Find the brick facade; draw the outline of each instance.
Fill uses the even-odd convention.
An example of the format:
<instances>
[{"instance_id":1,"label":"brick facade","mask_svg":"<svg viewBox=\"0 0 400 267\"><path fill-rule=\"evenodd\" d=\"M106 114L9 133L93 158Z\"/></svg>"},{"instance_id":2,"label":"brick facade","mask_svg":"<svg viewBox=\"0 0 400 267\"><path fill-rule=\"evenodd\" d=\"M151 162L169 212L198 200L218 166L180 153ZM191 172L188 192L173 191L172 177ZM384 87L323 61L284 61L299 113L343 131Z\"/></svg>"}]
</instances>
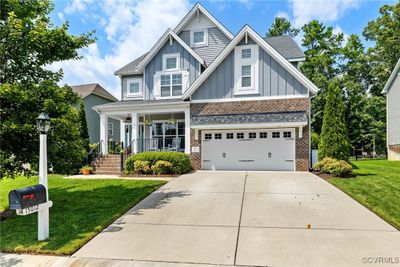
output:
<instances>
[{"instance_id":1,"label":"brick facade","mask_svg":"<svg viewBox=\"0 0 400 267\"><path fill-rule=\"evenodd\" d=\"M191 103L190 107L191 111L191 116L198 115L236 114L245 113L257 113L295 111L305 111L309 117L310 98L292 98L290 99L264 100L252 101L240 101L211 103ZM303 127L303 136L300 140L298 136L298 127L296 130L296 171L308 171L309 167L309 125ZM192 162L193 168L197 170L201 168L201 133L199 132L198 140L195 139L195 130L191 129L191 147L200 147L200 153L191 153L190 157Z\"/></svg>"}]
</instances>

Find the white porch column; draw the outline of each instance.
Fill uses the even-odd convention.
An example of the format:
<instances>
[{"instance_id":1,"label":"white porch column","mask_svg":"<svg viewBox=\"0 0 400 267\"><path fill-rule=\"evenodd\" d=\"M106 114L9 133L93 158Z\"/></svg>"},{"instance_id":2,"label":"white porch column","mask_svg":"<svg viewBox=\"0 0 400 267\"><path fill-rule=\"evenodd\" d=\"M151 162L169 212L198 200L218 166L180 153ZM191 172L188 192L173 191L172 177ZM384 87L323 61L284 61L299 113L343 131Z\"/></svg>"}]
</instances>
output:
<instances>
[{"instance_id":1,"label":"white porch column","mask_svg":"<svg viewBox=\"0 0 400 267\"><path fill-rule=\"evenodd\" d=\"M190 134L190 108L186 108L184 112L185 120L185 152L186 154L190 154L190 139L191 141Z\"/></svg>"},{"instance_id":2,"label":"white porch column","mask_svg":"<svg viewBox=\"0 0 400 267\"><path fill-rule=\"evenodd\" d=\"M104 114L100 114L100 134L101 150L103 154L107 155L108 153L108 117Z\"/></svg>"},{"instance_id":3,"label":"white porch column","mask_svg":"<svg viewBox=\"0 0 400 267\"><path fill-rule=\"evenodd\" d=\"M132 134L131 139L133 142L133 152L135 155L138 151L138 147L139 127L139 117L137 113L133 113L131 114L132 122Z\"/></svg>"},{"instance_id":4,"label":"white porch column","mask_svg":"<svg viewBox=\"0 0 400 267\"><path fill-rule=\"evenodd\" d=\"M126 147L125 140L125 124L123 120L120 120L120 143L124 142L123 143L123 147L125 148Z\"/></svg>"}]
</instances>

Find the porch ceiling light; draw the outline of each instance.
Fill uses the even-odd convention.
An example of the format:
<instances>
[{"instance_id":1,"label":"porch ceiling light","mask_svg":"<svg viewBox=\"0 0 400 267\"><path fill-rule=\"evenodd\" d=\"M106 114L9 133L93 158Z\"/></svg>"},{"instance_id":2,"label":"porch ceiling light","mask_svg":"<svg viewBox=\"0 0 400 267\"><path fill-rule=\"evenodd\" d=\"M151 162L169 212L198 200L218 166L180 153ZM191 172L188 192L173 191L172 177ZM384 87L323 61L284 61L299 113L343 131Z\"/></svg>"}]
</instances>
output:
<instances>
[{"instance_id":1,"label":"porch ceiling light","mask_svg":"<svg viewBox=\"0 0 400 267\"><path fill-rule=\"evenodd\" d=\"M45 113L42 113L38 116L37 121L37 127L38 131L42 134L47 134L50 128L50 120L49 116Z\"/></svg>"},{"instance_id":2,"label":"porch ceiling light","mask_svg":"<svg viewBox=\"0 0 400 267\"><path fill-rule=\"evenodd\" d=\"M131 118L130 117L126 117L125 122L126 123L130 123L131 122Z\"/></svg>"}]
</instances>

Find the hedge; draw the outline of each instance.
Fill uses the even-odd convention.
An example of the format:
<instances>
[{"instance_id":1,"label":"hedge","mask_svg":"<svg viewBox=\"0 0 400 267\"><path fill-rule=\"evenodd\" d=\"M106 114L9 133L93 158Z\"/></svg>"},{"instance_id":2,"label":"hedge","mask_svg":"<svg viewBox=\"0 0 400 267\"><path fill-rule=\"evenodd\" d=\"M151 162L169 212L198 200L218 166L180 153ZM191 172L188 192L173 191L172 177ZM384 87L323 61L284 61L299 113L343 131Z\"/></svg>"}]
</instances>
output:
<instances>
[{"instance_id":1,"label":"hedge","mask_svg":"<svg viewBox=\"0 0 400 267\"><path fill-rule=\"evenodd\" d=\"M350 164L343 160L339 160L328 157L325 157L324 159L318 162L314 165L314 170L317 171L330 174L335 177L348 177L351 175L352 171L352 167Z\"/></svg>"},{"instance_id":2,"label":"hedge","mask_svg":"<svg viewBox=\"0 0 400 267\"><path fill-rule=\"evenodd\" d=\"M177 174L184 174L190 172L192 168L190 160L187 154L180 152L143 152L131 156L126 160L125 165L125 173L130 174L135 173L134 166L134 161L147 161L150 167L154 166L158 161L166 161L172 164L172 173Z\"/></svg>"}]
</instances>

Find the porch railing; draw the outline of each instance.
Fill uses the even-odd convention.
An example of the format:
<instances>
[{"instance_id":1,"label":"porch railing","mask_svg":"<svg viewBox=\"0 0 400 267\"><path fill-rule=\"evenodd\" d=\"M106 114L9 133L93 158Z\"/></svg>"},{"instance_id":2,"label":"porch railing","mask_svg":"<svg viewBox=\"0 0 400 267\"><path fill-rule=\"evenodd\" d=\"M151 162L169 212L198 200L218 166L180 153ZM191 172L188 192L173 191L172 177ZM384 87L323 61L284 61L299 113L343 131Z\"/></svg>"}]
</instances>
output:
<instances>
[{"instance_id":1,"label":"porch railing","mask_svg":"<svg viewBox=\"0 0 400 267\"><path fill-rule=\"evenodd\" d=\"M86 158L85 160L87 165L90 165L102 155L102 145L103 141L99 141L101 142L96 143L91 150L87 153Z\"/></svg>"}]
</instances>

